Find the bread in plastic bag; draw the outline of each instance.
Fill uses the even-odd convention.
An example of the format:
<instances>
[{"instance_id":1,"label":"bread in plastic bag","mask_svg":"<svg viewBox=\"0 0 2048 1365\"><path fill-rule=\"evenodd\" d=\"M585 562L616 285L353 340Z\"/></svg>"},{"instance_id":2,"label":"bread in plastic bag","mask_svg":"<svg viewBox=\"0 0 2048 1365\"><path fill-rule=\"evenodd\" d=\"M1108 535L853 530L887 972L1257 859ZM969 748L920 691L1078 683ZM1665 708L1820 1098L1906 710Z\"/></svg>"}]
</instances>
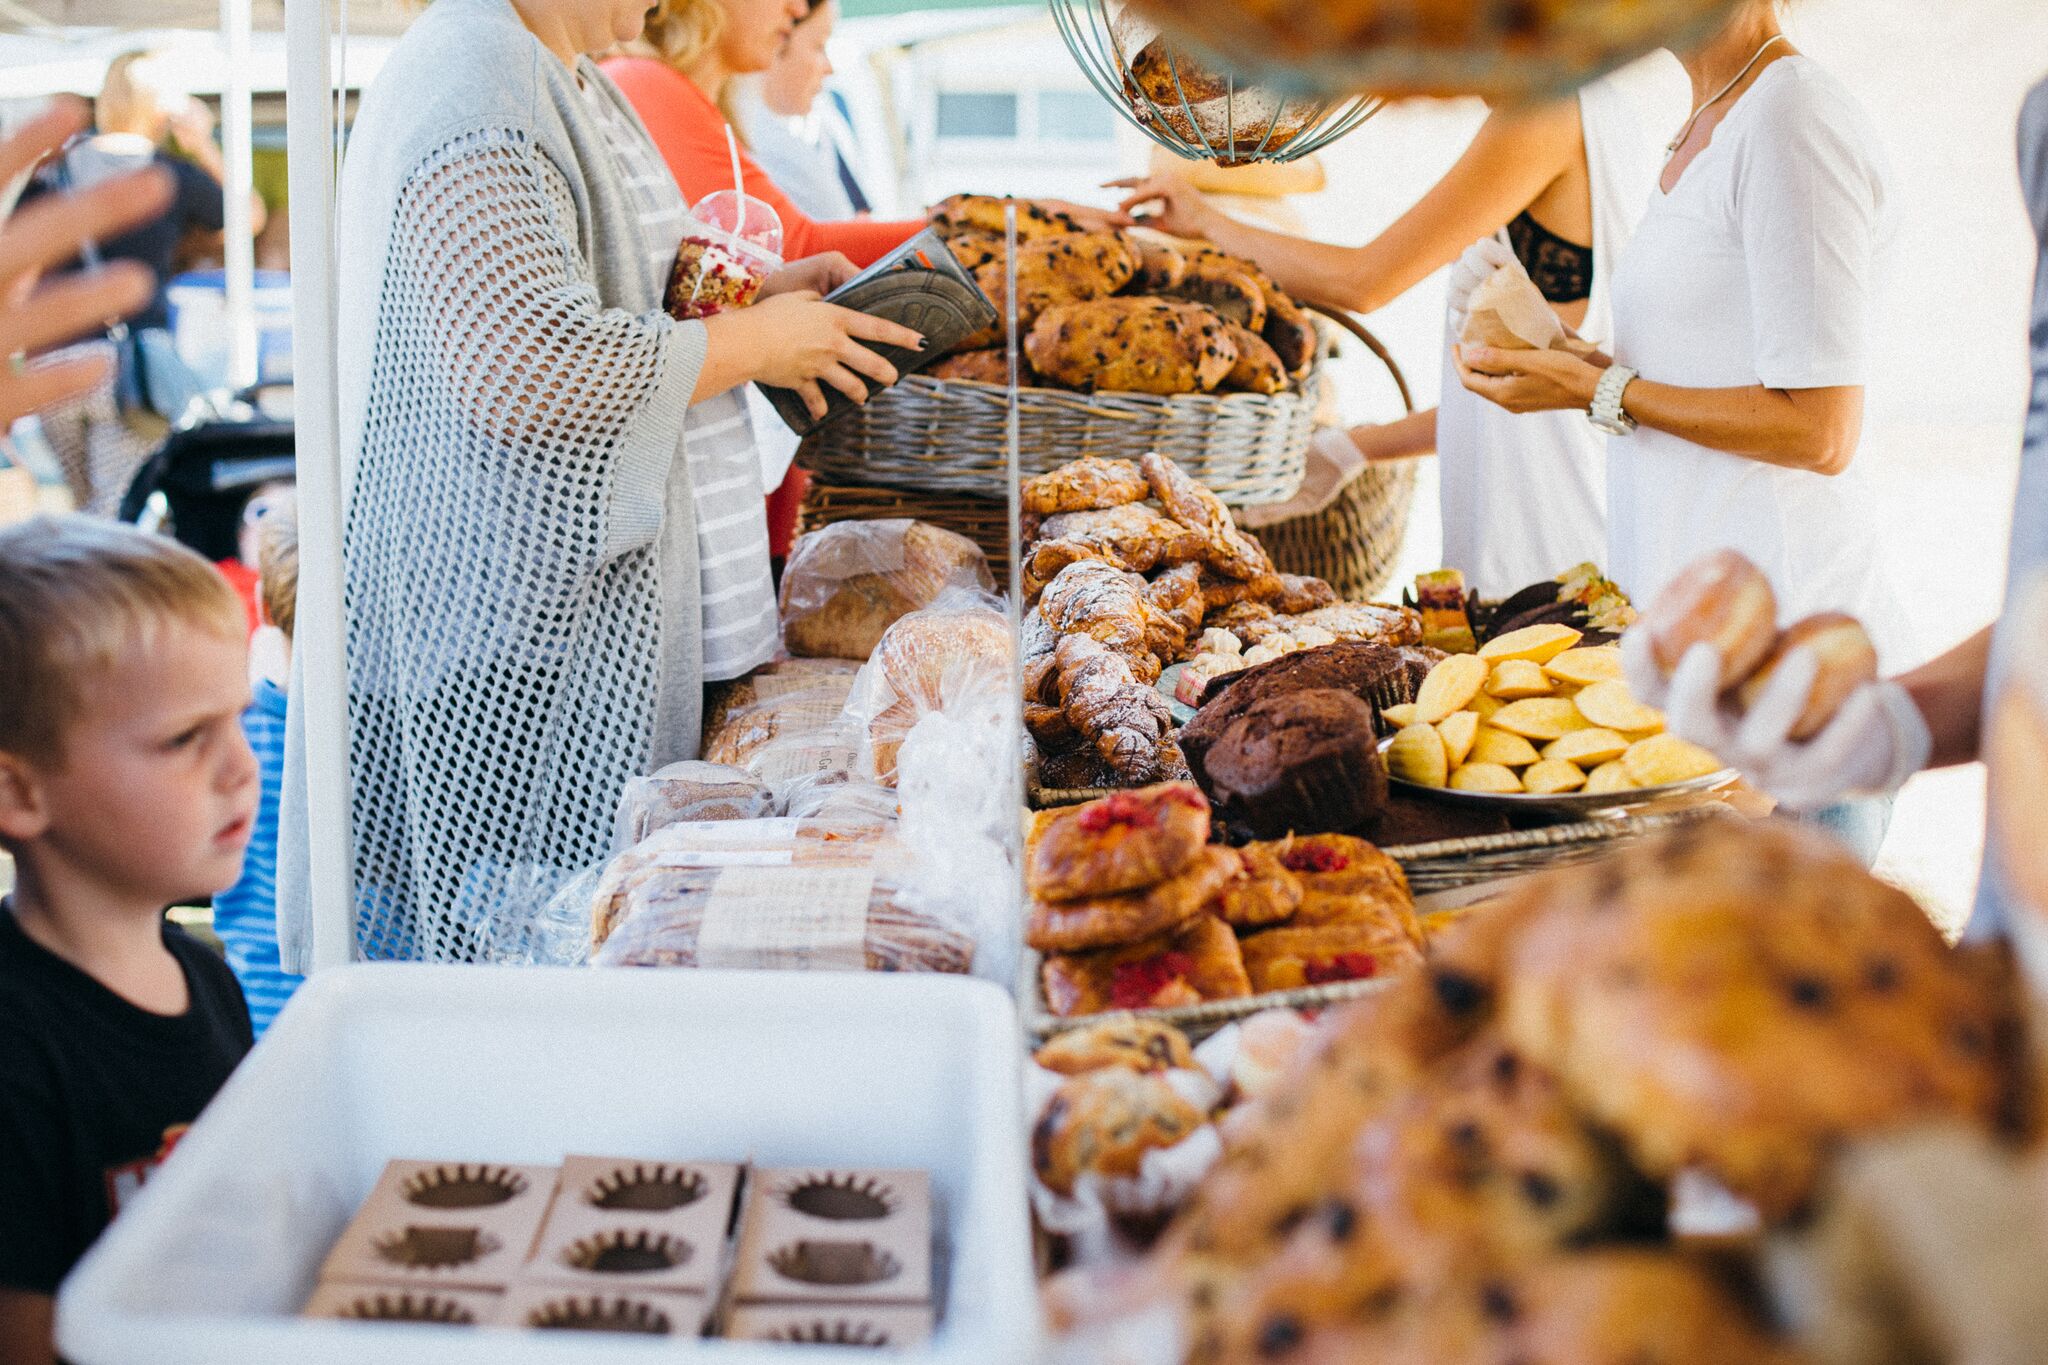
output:
<instances>
[{"instance_id":1,"label":"bread in plastic bag","mask_svg":"<svg viewBox=\"0 0 2048 1365\"><path fill-rule=\"evenodd\" d=\"M882 826L828 826L818 821L737 822L716 828L747 832L721 849L705 848L704 826L671 826L613 862L600 886L591 915L595 965L764 969L970 972L975 942L957 927L907 904L902 887L905 860ZM781 826L778 830L748 830L748 826Z\"/></svg>"},{"instance_id":2,"label":"bread in plastic bag","mask_svg":"<svg viewBox=\"0 0 2048 1365\"><path fill-rule=\"evenodd\" d=\"M657 830L677 823L762 819L777 814L775 798L767 784L746 769L698 760L685 760L665 767L651 774L629 778L623 790L617 820L615 848L625 850Z\"/></svg>"},{"instance_id":3,"label":"bread in plastic bag","mask_svg":"<svg viewBox=\"0 0 2048 1365\"><path fill-rule=\"evenodd\" d=\"M904 616L929 606L950 589L992 591L994 585L984 554L970 539L939 527L910 519L840 522L807 534L797 541L783 573L780 608L785 645L793 655L867 660L889 627Z\"/></svg>"},{"instance_id":4,"label":"bread in plastic bag","mask_svg":"<svg viewBox=\"0 0 2048 1365\"><path fill-rule=\"evenodd\" d=\"M1463 345L1504 349L1550 349L1564 339L1565 333L1560 319L1518 262L1502 266L1474 289L1469 298L1467 318L1459 340Z\"/></svg>"},{"instance_id":5,"label":"bread in plastic bag","mask_svg":"<svg viewBox=\"0 0 2048 1365\"><path fill-rule=\"evenodd\" d=\"M1012 688L1013 646L1009 622L984 594L950 594L932 607L903 617L888 629L868 663L862 668L847 704L847 712L862 728L861 775L886 786L896 786L899 751L913 728L925 715L985 697L1008 695Z\"/></svg>"},{"instance_id":6,"label":"bread in plastic bag","mask_svg":"<svg viewBox=\"0 0 2048 1365\"><path fill-rule=\"evenodd\" d=\"M786 659L765 664L741 678L713 686L708 693L704 719L704 756L713 761L730 761L716 758L711 750L731 744L725 737L735 715L792 694L840 687L842 700L860 666L851 660L829 659Z\"/></svg>"}]
</instances>

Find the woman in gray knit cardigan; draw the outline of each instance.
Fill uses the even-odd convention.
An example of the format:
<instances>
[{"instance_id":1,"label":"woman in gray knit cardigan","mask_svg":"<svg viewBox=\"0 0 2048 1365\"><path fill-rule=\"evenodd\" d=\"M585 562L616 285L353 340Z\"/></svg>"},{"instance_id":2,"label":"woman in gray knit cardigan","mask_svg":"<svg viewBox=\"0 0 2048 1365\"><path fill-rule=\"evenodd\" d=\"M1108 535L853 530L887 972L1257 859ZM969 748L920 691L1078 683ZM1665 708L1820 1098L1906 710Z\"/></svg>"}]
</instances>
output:
<instances>
[{"instance_id":1,"label":"woman in gray knit cardigan","mask_svg":"<svg viewBox=\"0 0 2048 1365\"><path fill-rule=\"evenodd\" d=\"M436 0L410 28L363 99L342 175L338 214L340 381L355 928L362 957L519 961L536 913L570 876L606 855L614 806L627 776L696 754L707 656L738 668L773 643L764 528L753 546L763 504L745 416L731 391L753 379L799 389L821 409L820 383L865 397L861 375L890 384L896 371L859 339L920 346L916 333L817 301L851 270L841 258L816 258L782 271L753 306L682 324L663 314L663 293L683 221L683 203L632 109L586 56L638 35L646 0ZM287 832L280 870L281 939L302 949L305 859ZM304 807L302 742L285 790Z\"/></svg>"}]
</instances>

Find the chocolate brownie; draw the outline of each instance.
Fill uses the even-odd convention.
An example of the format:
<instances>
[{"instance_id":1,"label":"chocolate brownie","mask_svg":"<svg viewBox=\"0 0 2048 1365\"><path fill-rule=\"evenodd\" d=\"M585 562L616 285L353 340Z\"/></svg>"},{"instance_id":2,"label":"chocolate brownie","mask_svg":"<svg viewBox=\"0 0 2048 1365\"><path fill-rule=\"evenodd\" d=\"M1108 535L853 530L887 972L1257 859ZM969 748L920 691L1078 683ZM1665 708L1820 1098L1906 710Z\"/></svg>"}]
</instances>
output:
<instances>
[{"instance_id":1,"label":"chocolate brownie","mask_svg":"<svg viewBox=\"0 0 2048 1365\"><path fill-rule=\"evenodd\" d=\"M1257 700L1230 724L1205 754L1203 784L1224 817L1244 824L1264 838L1354 829L1382 809L1388 796L1387 775L1376 748L1373 706L1345 690L1313 688Z\"/></svg>"},{"instance_id":2,"label":"chocolate brownie","mask_svg":"<svg viewBox=\"0 0 2048 1365\"><path fill-rule=\"evenodd\" d=\"M1182 728L1179 736L1190 765L1200 777L1206 752L1219 739L1230 724L1258 702L1271 697L1293 695L1309 689L1335 689L1370 702L1375 718L1379 708L1413 700L1415 684L1401 649L1358 641L1341 641L1334 644L1300 651L1211 681L1198 714Z\"/></svg>"}]
</instances>

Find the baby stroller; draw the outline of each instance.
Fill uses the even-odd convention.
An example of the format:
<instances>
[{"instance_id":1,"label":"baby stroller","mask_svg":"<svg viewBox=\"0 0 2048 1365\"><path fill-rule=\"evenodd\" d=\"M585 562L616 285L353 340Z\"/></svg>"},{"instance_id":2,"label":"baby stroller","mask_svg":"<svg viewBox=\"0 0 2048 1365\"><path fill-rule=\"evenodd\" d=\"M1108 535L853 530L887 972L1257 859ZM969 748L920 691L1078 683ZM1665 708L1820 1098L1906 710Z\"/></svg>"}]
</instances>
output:
<instances>
[{"instance_id":1,"label":"baby stroller","mask_svg":"<svg viewBox=\"0 0 2048 1365\"><path fill-rule=\"evenodd\" d=\"M148 355L151 406L171 419L168 434L132 480L121 501L118 518L170 535L215 562L236 558L244 509L257 490L269 484L294 480L294 423L268 414L262 404L274 392L261 386L239 392L223 401L202 391L175 356ZM146 346L163 333L143 333Z\"/></svg>"}]
</instances>

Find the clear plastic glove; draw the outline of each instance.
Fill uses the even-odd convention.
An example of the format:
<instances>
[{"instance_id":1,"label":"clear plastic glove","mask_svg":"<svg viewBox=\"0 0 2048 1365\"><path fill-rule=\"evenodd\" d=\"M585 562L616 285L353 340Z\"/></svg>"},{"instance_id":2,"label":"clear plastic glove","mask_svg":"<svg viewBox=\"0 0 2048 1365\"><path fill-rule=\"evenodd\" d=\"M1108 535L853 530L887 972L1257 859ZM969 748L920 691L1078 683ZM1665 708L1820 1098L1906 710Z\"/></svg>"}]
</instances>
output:
<instances>
[{"instance_id":1,"label":"clear plastic glove","mask_svg":"<svg viewBox=\"0 0 2048 1365\"><path fill-rule=\"evenodd\" d=\"M1904 688L1889 680L1869 684L1853 692L1826 728L1805 743L1789 738L1819 673L1819 659L1810 649L1795 649L1787 655L1746 715L1725 705L1719 686L1721 655L1709 642L1693 646L1667 681L1656 666L1645 631L1625 635L1621 648L1630 691L1641 701L1664 710L1668 731L1710 750L1791 811L1812 811L1853 796L1891 795L1928 762L1932 746L1930 729Z\"/></svg>"},{"instance_id":2,"label":"clear plastic glove","mask_svg":"<svg viewBox=\"0 0 2048 1365\"><path fill-rule=\"evenodd\" d=\"M1468 301L1473 291L1500 268L1511 265L1519 267L1519 261L1510 247L1496 237L1489 236L1481 239L1468 249L1451 268L1447 284L1447 305L1450 332L1454 337L1463 333L1468 312Z\"/></svg>"}]
</instances>

